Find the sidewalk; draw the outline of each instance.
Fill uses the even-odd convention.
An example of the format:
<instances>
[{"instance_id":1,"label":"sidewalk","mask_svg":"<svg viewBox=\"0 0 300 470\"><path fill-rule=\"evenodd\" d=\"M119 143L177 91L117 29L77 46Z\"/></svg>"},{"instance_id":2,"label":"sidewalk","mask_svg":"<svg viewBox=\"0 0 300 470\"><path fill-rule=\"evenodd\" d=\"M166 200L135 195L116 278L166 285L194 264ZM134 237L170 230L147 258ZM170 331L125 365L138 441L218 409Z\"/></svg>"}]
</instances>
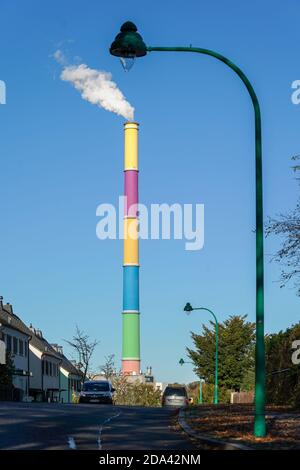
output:
<instances>
[{"instance_id":1,"label":"sidewalk","mask_svg":"<svg viewBox=\"0 0 300 470\"><path fill-rule=\"evenodd\" d=\"M258 439L254 438L253 434L253 407L248 405L203 405L201 406L190 406L185 411L185 420L188 426L194 431L202 435L225 441L235 442L244 445L253 449L282 450L300 449L300 410L293 410L287 407L283 407L267 406L266 417L268 433L267 437Z\"/></svg>"}]
</instances>

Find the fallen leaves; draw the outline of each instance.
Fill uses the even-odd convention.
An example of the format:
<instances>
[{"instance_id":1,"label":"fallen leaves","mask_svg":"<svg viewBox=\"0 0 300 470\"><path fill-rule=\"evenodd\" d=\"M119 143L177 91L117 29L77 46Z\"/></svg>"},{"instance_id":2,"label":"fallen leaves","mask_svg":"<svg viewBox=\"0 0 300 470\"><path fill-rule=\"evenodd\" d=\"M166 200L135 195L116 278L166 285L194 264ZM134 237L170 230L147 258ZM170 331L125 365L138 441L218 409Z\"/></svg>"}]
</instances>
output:
<instances>
[{"instance_id":1,"label":"fallen leaves","mask_svg":"<svg viewBox=\"0 0 300 470\"><path fill-rule=\"evenodd\" d=\"M186 420L189 425L200 434L209 435L216 438L233 441L237 441L254 448L275 450L278 449L300 449L300 411L294 410L288 407L268 406L266 412L266 419L268 434L265 438L256 438L253 436L254 414L253 406L245 405L219 405L209 406L203 405L188 408L186 412Z\"/></svg>"}]
</instances>

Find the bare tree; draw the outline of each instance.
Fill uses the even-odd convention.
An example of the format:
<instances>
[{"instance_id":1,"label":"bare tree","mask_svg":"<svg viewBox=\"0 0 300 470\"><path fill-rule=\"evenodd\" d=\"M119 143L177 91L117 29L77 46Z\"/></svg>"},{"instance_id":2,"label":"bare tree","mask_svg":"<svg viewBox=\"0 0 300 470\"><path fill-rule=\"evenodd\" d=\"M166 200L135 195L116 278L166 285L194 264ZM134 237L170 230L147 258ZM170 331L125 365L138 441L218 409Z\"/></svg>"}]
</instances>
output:
<instances>
[{"instance_id":1,"label":"bare tree","mask_svg":"<svg viewBox=\"0 0 300 470\"><path fill-rule=\"evenodd\" d=\"M105 361L104 365L99 366L100 370L100 372L104 375L107 380L111 378L115 373L115 356L114 354L110 354L112 355L105 356Z\"/></svg>"},{"instance_id":2,"label":"bare tree","mask_svg":"<svg viewBox=\"0 0 300 470\"><path fill-rule=\"evenodd\" d=\"M266 227L266 234L269 235L273 234L281 236L283 240L280 248L272 259L280 263L282 267L281 278L280 277L281 287L285 286L290 280L293 280L298 295L300 296L300 199L299 197L295 209L285 214L281 214L276 218L270 218ZM297 164L292 167L295 173L300 171L300 165ZM300 160L300 156L295 156L291 159L295 161ZM300 178L296 178L299 182L300 182Z\"/></svg>"},{"instance_id":3,"label":"bare tree","mask_svg":"<svg viewBox=\"0 0 300 470\"><path fill-rule=\"evenodd\" d=\"M88 335L86 334L76 325L76 331L71 341L65 340L73 349L76 352L78 359L77 367L81 370L83 377L83 381L85 381L89 373L90 367L90 362L96 346L100 343L96 340L90 340Z\"/></svg>"}]
</instances>

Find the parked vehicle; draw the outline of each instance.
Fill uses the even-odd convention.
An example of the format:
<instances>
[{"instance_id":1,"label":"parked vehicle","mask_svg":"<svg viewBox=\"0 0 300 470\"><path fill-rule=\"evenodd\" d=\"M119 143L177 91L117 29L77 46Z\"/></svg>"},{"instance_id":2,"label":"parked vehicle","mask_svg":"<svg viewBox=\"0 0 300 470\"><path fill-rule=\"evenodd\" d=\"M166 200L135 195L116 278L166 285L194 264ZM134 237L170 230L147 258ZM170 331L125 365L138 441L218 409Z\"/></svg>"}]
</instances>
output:
<instances>
[{"instance_id":1,"label":"parked vehicle","mask_svg":"<svg viewBox=\"0 0 300 470\"><path fill-rule=\"evenodd\" d=\"M101 380L99 381L88 381L83 384L82 391L80 392L79 403L98 403L113 404L113 394L115 390L112 386L111 382L107 380Z\"/></svg>"},{"instance_id":2,"label":"parked vehicle","mask_svg":"<svg viewBox=\"0 0 300 470\"><path fill-rule=\"evenodd\" d=\"M183 386L167 386L163 393L162 400L162 406L171 406L180 407L185 406L189 404L189 401L187 391L185 387Z\"/></svg>"}]
</instances>

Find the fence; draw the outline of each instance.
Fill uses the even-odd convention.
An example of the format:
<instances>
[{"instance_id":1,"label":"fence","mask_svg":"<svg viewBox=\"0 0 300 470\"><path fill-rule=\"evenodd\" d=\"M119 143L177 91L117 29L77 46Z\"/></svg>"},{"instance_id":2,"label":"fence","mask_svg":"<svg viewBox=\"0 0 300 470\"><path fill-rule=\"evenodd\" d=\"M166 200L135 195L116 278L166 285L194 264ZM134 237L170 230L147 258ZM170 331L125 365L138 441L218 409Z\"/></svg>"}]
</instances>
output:
<instances>
[{"instance_id":1,"label":"fence","mask_svg":"<svg viewBox=\"0 0 300 470\"><path fill-rule=\"evenodd\" d=\"M254 400L254 392L232 392L231 394L231 398L230 400L231 404L252 404Z\"/></svg>"}]
</instances>

